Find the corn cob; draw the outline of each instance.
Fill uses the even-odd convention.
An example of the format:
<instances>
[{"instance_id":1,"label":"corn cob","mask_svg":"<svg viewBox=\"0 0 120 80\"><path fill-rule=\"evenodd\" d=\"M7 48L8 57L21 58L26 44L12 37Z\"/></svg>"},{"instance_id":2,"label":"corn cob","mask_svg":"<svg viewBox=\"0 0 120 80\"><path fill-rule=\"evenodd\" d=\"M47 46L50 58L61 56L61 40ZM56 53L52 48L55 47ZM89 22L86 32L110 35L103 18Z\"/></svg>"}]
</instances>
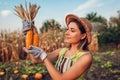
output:
<instances>
[{"instance_id":1,"label":"corn cob","mask_svg":"<svg viewBox=\"0 0 120 80\"><path fill-rule=\"evenodd\" d=\"M31 29L27 31L26 38L26 48L29 49L30 49L30 45L34 44L33 43L33 33L32 29Z\"/></svg>"},{"instance_id":2,"label":"corn cob","mask_svg":"<svg viewBox=\"0 0 120 80\"><path fill-rule=\"evenodd\" d=\"M33 44L34 46L38 46L39 44L39 35L38 34L34 34L33 37Z\"/></svg>"}]
</instances>

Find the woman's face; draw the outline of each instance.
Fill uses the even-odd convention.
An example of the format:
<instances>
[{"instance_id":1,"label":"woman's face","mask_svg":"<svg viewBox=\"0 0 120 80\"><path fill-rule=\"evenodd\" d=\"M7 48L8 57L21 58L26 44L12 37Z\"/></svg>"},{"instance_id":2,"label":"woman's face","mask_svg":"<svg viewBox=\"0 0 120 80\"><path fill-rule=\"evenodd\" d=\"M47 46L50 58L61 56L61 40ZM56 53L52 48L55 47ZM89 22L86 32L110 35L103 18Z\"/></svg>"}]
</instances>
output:
<instances>
[{"instance_id":1,"label":"woman's face","mask_svg":"<svg viewBox=\"0 0 120 80\"><path fill-rule=\"evenodd\" d=\"M68 29L65 34L65 41L66 43L75 44L80 42L82 35L79 28L78 29L78 25L74 22L70 22L69 26L68 24Z\"/></svg>"}]
</instances>

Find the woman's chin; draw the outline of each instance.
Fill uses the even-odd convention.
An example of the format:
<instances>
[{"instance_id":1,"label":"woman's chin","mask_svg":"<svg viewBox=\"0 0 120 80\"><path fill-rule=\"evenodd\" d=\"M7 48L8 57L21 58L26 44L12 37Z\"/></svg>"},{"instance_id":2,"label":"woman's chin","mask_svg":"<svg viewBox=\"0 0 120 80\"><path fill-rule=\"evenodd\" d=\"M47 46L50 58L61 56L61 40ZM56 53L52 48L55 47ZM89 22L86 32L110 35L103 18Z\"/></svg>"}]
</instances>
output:
<instances>
[{"instance_id":1,"label":"woman's chin","mask_svg":"<svg viewBox=\"0 0 120 80\"><path fill-rule=\"evenodd\" d=\"M71 43L67 40L64 40L65 43Z\"/></svg>"}]
</instances>

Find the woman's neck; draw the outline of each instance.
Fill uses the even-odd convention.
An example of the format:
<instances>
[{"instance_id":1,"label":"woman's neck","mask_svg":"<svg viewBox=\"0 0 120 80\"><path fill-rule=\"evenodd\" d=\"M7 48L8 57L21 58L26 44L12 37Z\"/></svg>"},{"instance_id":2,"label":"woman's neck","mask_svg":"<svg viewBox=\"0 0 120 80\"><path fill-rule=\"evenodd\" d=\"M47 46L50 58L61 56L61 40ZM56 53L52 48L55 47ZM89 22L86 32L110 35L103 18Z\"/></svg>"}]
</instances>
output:
<instances>
[{"instance_id":1,"label":"woman's neck","mask_svg":"<svg viewBox=\"0 0 120 80\"><path fill-rule=\"evenodd\" d=\"M68 57L69 55L69 57L74 55L78 50L78 45L74 45L72 44L68 51L65 53L65 57L66 55Z\"/></svg>"},{"instance_id":2,"label":"woman's neck","mask_svg":"<svg viewBox=\"0 0 120 80\"><path fill-rule=\"evenodd\" d=\"M70 48L70 51L75 52L78 50L78 45L80 44L72 44Z\"/></svg>"},{"instance_id":3,"label":"woman's neck","mask_svg":"<svg viewBox=\"0 0 120 80\"><path fill-rule=\"evenodd\" d=\"M75 52L79 50L80 51L85 51L81 48L79 48L80 46L79 45L81 44L71 44L71 47L69 49L70 51Z\"/></svg>"}]
</instances>

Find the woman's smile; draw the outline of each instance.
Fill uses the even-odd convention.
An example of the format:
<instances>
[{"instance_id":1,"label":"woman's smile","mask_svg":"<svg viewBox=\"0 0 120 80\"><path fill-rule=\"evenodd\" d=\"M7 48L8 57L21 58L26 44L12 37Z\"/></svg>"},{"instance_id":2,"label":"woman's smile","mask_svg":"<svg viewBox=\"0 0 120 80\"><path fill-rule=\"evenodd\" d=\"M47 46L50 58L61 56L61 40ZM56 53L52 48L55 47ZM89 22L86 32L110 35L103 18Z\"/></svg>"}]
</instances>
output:
<instances>
[{"instance_id":1,"label":"woman's smile","mask_svg":"<svg viewBox=\"0 0 120 80\"><path fill-rule=\"evenodd\" d=\"M71 39L71 37L70 36L66 36L66 39Z\"/></svg>"}]
</instances>

